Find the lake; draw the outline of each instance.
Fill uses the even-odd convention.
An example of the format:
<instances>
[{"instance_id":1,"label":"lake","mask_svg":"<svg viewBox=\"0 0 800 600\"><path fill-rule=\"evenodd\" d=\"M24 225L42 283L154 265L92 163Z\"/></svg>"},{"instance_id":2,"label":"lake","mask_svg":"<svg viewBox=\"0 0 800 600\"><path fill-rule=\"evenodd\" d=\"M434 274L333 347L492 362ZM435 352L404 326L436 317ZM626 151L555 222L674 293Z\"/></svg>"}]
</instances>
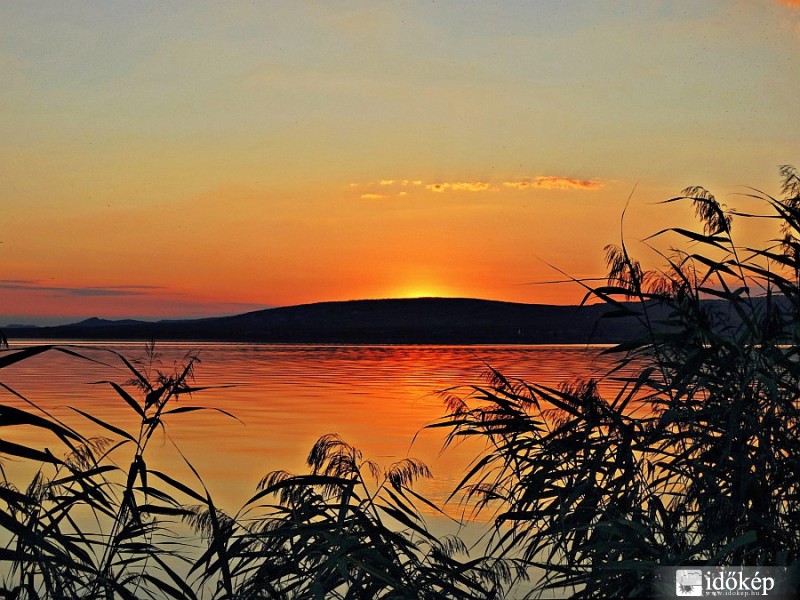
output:
<instances>
[{"instance_id":1,"label":"lake","mask_svg":"<svg viewBox=\"0 0 800 600\"><path fill-rule=\"evenodd\" d=\"M602 348L581 346L408 346L258 345L161 342L157 347L165 371L189 352L197 352L201 360L196 370L196 386L233 386L202 391L181 400L181 404L220 408L235 415L238 421L212 410L170 416L165 433L157 433L149 449L149 465L169 472L198 487L176 446L200 473L216 501L227 510L236 510L253 494L258 481L268 472L279 468L302 473L306 455L318 436L334 432L383 466L410 455L428 463L435 477L417 488L440 504L448 495L480 448L472 441L441 453L443 430L422 430L445 414L438 390L480 384L489 365L506 375L550 385L605 373L613 360L599 353ZM111 364L102 365L50 351L0 371L1 381L85 434L103 432L95 425L69 408L74 407L134 432L135 415L108 384L92 384L103 379L124 382L131 374L106 349L113 349L131 358L144 356L143 343L93 344L80 350L85 355ZM6 428L2 434L8 439L31 441L31 433L21 428ZM58 441L53 438L38 440L59 455ZM3 391L3 403L23 406L12 395ZM127 466L121 455L118 463Z\"/></svg>"}]
</instances>

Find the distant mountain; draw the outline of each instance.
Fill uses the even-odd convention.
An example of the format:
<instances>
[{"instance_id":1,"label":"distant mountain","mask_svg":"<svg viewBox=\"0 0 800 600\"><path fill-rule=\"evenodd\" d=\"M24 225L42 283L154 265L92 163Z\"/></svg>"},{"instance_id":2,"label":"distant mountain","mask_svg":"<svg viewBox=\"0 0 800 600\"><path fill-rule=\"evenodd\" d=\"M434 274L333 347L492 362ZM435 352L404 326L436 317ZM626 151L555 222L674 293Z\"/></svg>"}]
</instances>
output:
<instances>
[{"instance_id":1,"label":"distant mountain","mask_svg":"<svg viewBox=\"0 0 800 600\"><path fill-rule=\"evenodd\" d=\"M131 320L116 321L93 318L71 325L15 329L9 333L16 339L147 340L190 340L288 343L451 344L484 344L601 343L622 341L636 335L638 327L632 319L602 319L609 310L606 305L569 306L525 304L473 299L422 298L414 299L364 300L320 303L261 310L235 316L189 320L150 322Z\"/></svg>"},{"instance_id":2,"label":"distant mountain","mask_svg":"<svg viewBox=\"0 0 800 600\"><path fill-rule=\"evenodd\" d=\"M105 327L136 326L146 322L130 319L114 320L102 319L97 317L93 317L69 326L91 328Z\"/></svg>"}]
</instances>

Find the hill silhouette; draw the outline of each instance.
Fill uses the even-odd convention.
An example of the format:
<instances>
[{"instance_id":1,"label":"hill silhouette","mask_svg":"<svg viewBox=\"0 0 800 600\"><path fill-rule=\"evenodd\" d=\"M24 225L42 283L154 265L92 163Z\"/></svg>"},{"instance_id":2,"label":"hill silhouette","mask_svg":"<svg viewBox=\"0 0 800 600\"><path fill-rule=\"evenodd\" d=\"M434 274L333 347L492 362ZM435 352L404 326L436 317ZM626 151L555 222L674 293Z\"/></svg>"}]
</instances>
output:
<instances>
[{"instance_id":1,"label":"hill silhouette","mask_svg":"<svg viewBox=\"0 0 800 600\"><path fill-rule=\"evenodd\" d=\"M628 339L637 333L635 322L627 319L602 319L609 309L606 305L570 306L527 304L474 299L434 298L361 300L337 302L326 302L261 310L227 317L151 322L130 320L118 321L94 318L70 325L13 329L13 338L25 339L135 340L140 339L293 343L436 344L484 344L609 343Z\"/></svg>"}]
</instances>

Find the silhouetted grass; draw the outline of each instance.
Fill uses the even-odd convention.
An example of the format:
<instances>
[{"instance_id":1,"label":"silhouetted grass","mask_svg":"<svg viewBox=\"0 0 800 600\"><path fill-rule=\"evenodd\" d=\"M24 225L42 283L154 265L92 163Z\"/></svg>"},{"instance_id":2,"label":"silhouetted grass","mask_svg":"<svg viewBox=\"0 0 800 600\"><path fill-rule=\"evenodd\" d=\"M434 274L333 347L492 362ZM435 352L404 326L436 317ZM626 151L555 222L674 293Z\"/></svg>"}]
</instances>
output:
<instances>
[{"instance_id":1,"label":"silhouetted grass","mask_svg":"<svg viewBox=\"0 0 800 600\"><path fill-rule=\"evenodd\" d=\"M608 375L623 382L623 390L612 400L599 396L595 381L558 389L507 379L494 371L486 388L475 388L469 398L449 398L449 415L436 426L449 428L449 442L468 435L485 439L490 445L456 489L483 511L494 511L497 526L489 548L496 556L519 552L528 563L545 569L537 591L553 589L580 597L652 596L659 565L773 565L797 567L800 554L800 363L798 356L800 303L800 180L794 168L782 166L783 198L777 199L757 191L751 193L774 211L764 217L780 223L780 236L762 247L737 246L732 236L732 215L706 190L694 186L666 203L691 202L703 231L670 228L650 237L652 243L669 234L686 245L661 254L667 266L661 271L645 271L624 245L607 247L608 283L600 287L587 287L587 298L599 298L614 309L608 317L638 319L645 334L606 351L617 356L617 368ZM622 368L634 366L635 376L620 376Z\"/></svg>"},{"instance_id":2,"label":"silhouetted grass","mask_svg":"<svg viewBox=\"0 0 800 600\"><path fill-rule=\"evenodd\" d=\"M23 425L43 431L60 442L61 453L0 438L0 454L35 465L35 476L24 484L3 474L0 483L0 595L11 598L499 598L534 571L543 573L533 593L548 591L580 597L650 596L654 590L659 565L782 565L796 568L800 557L800 345L800 178L792 167L782 167L782 198L751 192L773 212L740 217L775 219L780 234L762 247L737 246L732 235L733 217L708 191L694 186L666 203L691 202L702 230L666 229L649 238L653 244L669 235L685 244L661 254L666 266L660 271L645 271L623 244L607 248L608 282L586 292L611 306L610 318L637 319L645 334L606 351L617 357L617 367L606 376L620 380L623 388L613 399L603 398L595 380L554 388L489 373L487 384L461 396L447 395L447 415L432 427L446 430L448 444L466 436L483 440L487 446L452 494L495 519L485 547L468 549L456 536L439 539L429 531L418 507L437 508L413 490L414 481L430 475L424 464L409 458L382 469L334 434L321 437L308 454L308 474L268 473L236 515L216 507L197 470L191 483L148 466L148 445L155 431L168 426L169 415L204 410L175 401L201 390L192 384L196 355L164 370L152 345L139 363L111 352L130 376L129 382L99 381L136 416L137 426L127 429L75 409L108 437L88 439L4 384L5 391L28 405L28 410L0 404L0 427ZM62 352L87 361L78 348L42 346L0 353L0 369L48 352Z\"/></svg>"},{"instance_id":3,"label":"silhouetted grass","mask_svg":"<svg viewBox=\"0 0 800 600\"><path fill-rule=\"evenodd\" d=\"M62 459L49 450L0 439L0 453L37 466L32 480L24 486L2 474L0 494L0 595L16 598L488 598L499 597L501 585L513 579L505 562L491 558L468 559L466 546L456 537L438 538L429 532L416 504L432 505L411 489L415 479L431 476L425 465L410 458L383 469L362 457L360 452L334 435L321 437L308 456L309 475L293 475L281 471L266 475L253 496L238 513L230 516L217 507L194 466L186 462L196 479L188 483L148 465L148 445L155 431L167 427L169 415L208 409L175 402L200 390L191 383L198 358L191 354L170 370L164 370L152 344L141 362L111 353L131 375L127 382L101 381L136 416L137 424L128 430L79 409L72 409L104 432L104 437L87 439L9 387L4 388L31 407L28 411L0 404L0 426L25 425L53 434L64 446ZM63 352L84 360L91 359L68 347L44 346L8 352L0 357L0 369L47 352Z\"/></svg>"}]
</instances>

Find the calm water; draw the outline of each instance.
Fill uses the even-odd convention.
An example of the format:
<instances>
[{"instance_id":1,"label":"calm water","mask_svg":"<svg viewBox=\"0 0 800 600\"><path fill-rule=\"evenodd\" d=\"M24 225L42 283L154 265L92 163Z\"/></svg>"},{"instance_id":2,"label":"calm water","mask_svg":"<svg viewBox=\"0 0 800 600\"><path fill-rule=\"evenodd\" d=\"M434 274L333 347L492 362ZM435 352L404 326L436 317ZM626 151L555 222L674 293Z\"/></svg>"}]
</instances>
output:
<instances>
[{"instance_id":1,"label":"calm water","mask_svg":"<svg viewBox=\"0 0 800 600\"><path fill-rule=\"evenodd\" d=\"M197 386L234 385L230 388L208 389L181 400L182 404L221 408L236 415L239 422L213 411L173 415L165 433L153 438L149 464L192 481L192 476L175 447L197 468L213 496L223 507L234 510L251 496L260 477L274 469L301 471L309 448L320 435L335 432L363 451L365 456L385 465L409 455L423 459L432 469L436 480L423 484L422 491L440 501L450 492L479 447L463 445L440 455L442 432L420 429L445 414L438 390L481 383L488 364L510 377L519 377L549 385L606 372L611 360L599 355L599 349L573 346L371 346L192 344L163 343L158 348L165 369L190 351L198 351L201 360L194 379ZM91 383L100 380L125 381L130 375L113 356L100 350L81 350L114 366L99 365L57 353L47 353L0 371L0 380L86 434L101 431L69 408L75 407L133 431L134 413L108 385ZM142 344L96 345L111 348L131 357L144 356ZM30 431L5 429L3 436L30 440ZM41 439L55 453L60 452L56 439ZM20 405L12 396L1 389L4 403Z\"/></svg>"}]
</instances>

